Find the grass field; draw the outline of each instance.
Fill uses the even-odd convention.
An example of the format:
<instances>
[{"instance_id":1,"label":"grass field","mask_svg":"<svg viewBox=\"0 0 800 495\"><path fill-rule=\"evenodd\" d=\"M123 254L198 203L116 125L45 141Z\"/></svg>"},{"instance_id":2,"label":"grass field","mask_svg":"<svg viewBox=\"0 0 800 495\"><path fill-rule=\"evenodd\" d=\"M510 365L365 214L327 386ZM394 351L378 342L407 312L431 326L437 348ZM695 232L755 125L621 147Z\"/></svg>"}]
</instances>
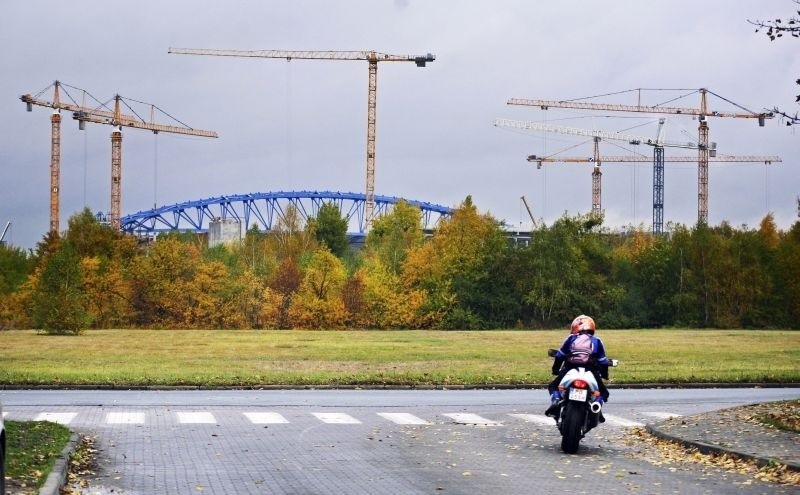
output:
<instances>
[{"instance_id":1,"label":"grass field","mask_svg":"<svg viewBox=\"0 0 800 495\"><path fill-rule=\"evenodd\" d=\"M356 331L98 330L79 336L45 336L33 331L0 331L0 386L202 386L231 386L252 387L277 385L300 386L476 386L498 384L541 385L550 380L551 359L546 356L546 349L559 346L566 334L564 330L534 331ZM599 332L609 356L620 360L620 366L610 371L614 383L705 382L747 383L751 382L800 383L800 332L751 330L608 330Z\"/></svg>"},{"instance_id":2,"label":"grass field","mask_svg":"<svg viewBox=\"0 0 800 495\"><path fill-rule=\"evenodd\" d=\"M5 421L8 444L8 456L6 460L7 489L8 493L36 493L35 489L41 486L45 481L57 458L68 442L71 434L68 427L47 421Z\"/></svg>"}]
</instances>

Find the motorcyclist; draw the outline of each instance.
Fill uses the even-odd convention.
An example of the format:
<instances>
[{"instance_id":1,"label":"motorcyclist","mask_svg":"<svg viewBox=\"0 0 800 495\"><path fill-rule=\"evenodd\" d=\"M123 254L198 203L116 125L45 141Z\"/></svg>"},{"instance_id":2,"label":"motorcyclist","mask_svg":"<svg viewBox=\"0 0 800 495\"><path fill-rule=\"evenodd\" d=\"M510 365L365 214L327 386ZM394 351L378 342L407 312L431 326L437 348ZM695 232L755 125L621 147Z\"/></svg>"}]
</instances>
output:
<instances>
[{"instance_id":1,"label":"motorcyclist","mask_svg":"<svg viewBox=\"0 0 800 495\"><path fill-rule=\"evenodd\" d=\"M575 318L570 326L571 333L564 341L560 349L556 352L551 372L557 377L548 385L551 400L551 404L544 414L548 416L557 417L562 399L558 386L565 375L569 370L580 366L592 372L599 386L600 396L596 398L601 404L608 400L609 392L601 378L608 378L608 368L611 363L606 356L604 346L601 340L594 335L596 327L594 320L590 317L585 315L580 315ZM570 359L576 338L582 334L588 334L591 339L591 350L588 361L583 364L573 364Z\"/></svg>"}]
</instances>

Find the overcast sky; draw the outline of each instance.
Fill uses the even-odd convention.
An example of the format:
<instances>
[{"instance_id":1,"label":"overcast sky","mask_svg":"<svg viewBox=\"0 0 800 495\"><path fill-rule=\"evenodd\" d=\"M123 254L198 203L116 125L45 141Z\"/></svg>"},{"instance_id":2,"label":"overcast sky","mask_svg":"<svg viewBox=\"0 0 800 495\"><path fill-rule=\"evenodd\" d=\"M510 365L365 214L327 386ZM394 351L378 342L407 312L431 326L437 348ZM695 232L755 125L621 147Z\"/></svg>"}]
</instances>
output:
<instances>
[{"instance_id":1,"label":"overcast sky","mask_svg":"<svg viewBox=\"0 0 800 495\"><path fill-rule=\"evenodd\" d=\"M656 105L703 87L755 112L775 106L794 114L800 74L800 41L792 38L771 42L746 21L791 16L798 6L789 0L554 1L445 0L135 1L2 1L0 25L0 227L13 222L7 241L26 248L35 246L49 228L50 109L36 106L29 114L18 96L37 93L57 79L107 102L115 95L154 104L191 127L217 131L218 140L124 129L122 214L219 195L303 189L365 192L367 62L226 58L167 54L168 47L256 50L372 50L393 54L435 54L436 61L421 69L410 63L382 63L378 69L376 193L456 207L469 194L478 208L513 226L529 228L530 222L519 198L525 195L536 217L549 224L565 213L585 213L591 210L591 167L584 164L549 164L538 170L524 159L530 154L553 154L590 156L590 140L557 134L523 133L492 126L497 117L655 136L657 116L538 109L506 105L509 98L576 99L640 88L685 90L642 92L642 104ZM787 127L776 118L761 129L754 119L711 118L710 137L721 153L733 155L780 155L783 164L710 165L709 224L757 225L766 213L773 211L780 228L787 229L797 218L799 126ZM64 112L62 128L61 225L86 205L93 211L110 211L110 126L88 123L84 131ZM638 164L603 164L603 206L608 227L652 224L652 167L648 157ZM693 225L697 218L697 164L666 164L664 220ZM697 140L697 122L686 116L668 116L667 140ZM601 153L622 156L638 150L622 142L603 141ZM637 104L636 92L589 99L597 103ZM720 98L709 97L709 110L741 111ZM699 107L698 93L672 102L670 106ZM696 155L695 151L666 148L667 156ZM150 110L133 107L147 119ZM651 147L637 152L651 157ZM51 89L40 98L52 99ZM156 120L171 123L163 114Z\"/></svg>"}]
</instances>

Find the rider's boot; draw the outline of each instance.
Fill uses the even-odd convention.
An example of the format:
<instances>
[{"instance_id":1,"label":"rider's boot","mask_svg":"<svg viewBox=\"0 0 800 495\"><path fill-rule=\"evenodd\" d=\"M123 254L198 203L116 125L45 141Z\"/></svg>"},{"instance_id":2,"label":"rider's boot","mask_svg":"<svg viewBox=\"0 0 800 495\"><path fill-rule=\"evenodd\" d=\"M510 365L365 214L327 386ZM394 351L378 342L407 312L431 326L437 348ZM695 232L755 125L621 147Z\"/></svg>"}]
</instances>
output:
<instances>
[{"instance_id":1,"label":"rider's boot","mask_svg":"<svg viewBox=\"0 0 800 495\"><path fill-rule=\"evenodd\" d=\"M554 391L551 395L551 404L549 408L545 411L545 415L552 417L557 418L560 409L561 395L559 391Z\"/></svg>"}]
</instances>

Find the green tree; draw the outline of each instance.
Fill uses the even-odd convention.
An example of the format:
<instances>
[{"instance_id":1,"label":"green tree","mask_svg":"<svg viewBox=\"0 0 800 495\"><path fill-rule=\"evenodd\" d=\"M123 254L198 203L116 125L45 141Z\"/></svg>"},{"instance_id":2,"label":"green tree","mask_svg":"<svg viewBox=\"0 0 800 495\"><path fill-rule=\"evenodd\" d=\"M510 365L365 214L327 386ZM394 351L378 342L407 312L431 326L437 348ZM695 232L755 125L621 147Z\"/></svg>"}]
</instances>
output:
<instances>
[{"instance_id":1,"label":"green tree","mask_svg":"<svg viewBox=\"0 0 800 495\"><path fill-rule=\"evenodd\" d=\"M784 324L790 328L800 328L800 221L794 223L783 237L776 249L775 258L776 269L775 274L776 294L779 307L785 308L786 314Z\"/></svg>"},{"instance_id":2,"label":"green tree","mask_svg":"<svg viewBox=\"0 0 800 495\"><path fill-rule=\"evenodd\" d=\"M339 207L332 202L326 202L320 207L316 217L313 221L313 229L315 232L317 242L321 245L325 245L337 257L342 258L349 249L349 241L347 235L347 220L342 217Z\"/></svg>"},{"instance_id":3,"label":"green tree","mask_svg":"<svg viewBox=\"0 0 800 495\"><path fill-rule=\"evenodd\" d=\"M91 325L91 317L86 308L86 296L83 290L83 279L79 255L76 248L71 243L65 242L56 252L51 254L44 265L33 294L33 319L34 325L49 334L79 334Z\"/></svg>"},{"instance_id":4,"label":"green tree","mask_svg":"<svg viewBox=\"0 0 800 495\"><path fill-rule=\"evenodd\" d=\"M1 244L0 249L0 329L11 328L17 328L27 320L24 303L20 300L20 296L26 281L35 268L35 259L28 253L22 249Z\"/></svg>"},{"instance_id":5,"label":"green tree","mask_svg":"<svg viewBox=\"0 0 800 495\"><path fill-rule=\"evenodd\" d=\"M560 326L581 313L594 313L590 310L579 306L579 301L585 297L580 293L584 286L583 277L589 270L588 262L583 256L580 245L586 233L584 218L563 216L550 227L545 227L535 232L527 252L532 259L532 277L528 285L528 291L524 296L525 301L532 307L540 325L546 326L556 324Z\"/></svg>"}]
</instances>

